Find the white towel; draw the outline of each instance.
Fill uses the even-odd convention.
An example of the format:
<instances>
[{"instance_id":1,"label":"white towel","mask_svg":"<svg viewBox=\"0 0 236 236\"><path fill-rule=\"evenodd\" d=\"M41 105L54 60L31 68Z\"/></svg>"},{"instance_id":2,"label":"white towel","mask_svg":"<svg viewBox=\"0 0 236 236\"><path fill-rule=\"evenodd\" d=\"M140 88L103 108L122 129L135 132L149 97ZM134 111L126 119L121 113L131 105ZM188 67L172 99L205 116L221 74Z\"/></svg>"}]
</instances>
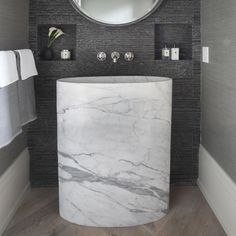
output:
<instances>
[{"instance_id":1,"label":"white towel","mask_svg":"<svg viewBox=\"0 0 236 236\"><path fill-rule=\"evenodd\" d=\"M20 50L16 50L17 53L19 53L20 59L20 71L21 79L24 80L25 80L34 76L38 74L35 63L34 57L32 51L29 49L22 49Z\"/></svg>"},{"instance_id":2,"label":"white towel","mask_svg":"<svg viewBox=\"0 0 236 236\"><path fill-rule=\"evenodd\" d=\"M17 69L16 58L15 53L12 51L0 51L0 88L2 88L11 84L18 80L19 80Z\"/></svg>"},{"instance_id":3,"label":"white towel","mask_svg":"<svg viewBox=\"0 0 236 236\"><path fill-rule=\"evenodd\" d=\"M5 146L6 146L18 135L22 132L21 123L20 110L18 94L18 83L14 83L6 87L0 89L0 149Z\"/></svg>"}]
</instances>

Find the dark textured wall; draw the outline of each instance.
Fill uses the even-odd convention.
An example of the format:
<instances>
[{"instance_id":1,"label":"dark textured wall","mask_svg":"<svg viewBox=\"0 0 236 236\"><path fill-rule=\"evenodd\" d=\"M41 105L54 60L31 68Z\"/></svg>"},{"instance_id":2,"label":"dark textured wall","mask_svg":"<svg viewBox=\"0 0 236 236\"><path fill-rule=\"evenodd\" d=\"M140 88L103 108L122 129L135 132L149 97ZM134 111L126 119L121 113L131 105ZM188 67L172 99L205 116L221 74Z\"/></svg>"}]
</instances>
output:
<instances>
[{"instance_id":1,"label":"dark textured wall","mask_svg":"<svg viewBox=\"0 0 236 236\"><path fill-rule=\"evenodd\" d=\"M23 1L15 0L0 0L0 50L12 50L22 48L28 48L28 28L29 0L21 0ZM20 135L11 143L7 146L1 149L0 150L0 175L4 173L5 171L13 162L26 147L26 143L25 132Z\"/></svg>"},{"instance_id":2,"label":"dark textured wall","mask_svg":"<svg viewBox=\"0 0 236 236\"><path fill-rule=\"evenodd\" d=\"M202 63L202 107L203 111L202 118L202 144L218 163L236 183L236 98L236 69L235 65L236 51L236 23L236 1L232 0L228 1L214 0L202 0L202 41L204 46L209 46L210 52L210 63L208 64Z\"/></svg>"},{"instance_id":3,"label":"dark textured wall","mask_svg":"<svg viewBox=\"0 0 236 236\"><path fill-rule=\"evenodd\" d=\"M98 25L90 22L78 14L70 4L68 0L31 0L30 15L30 45L33 50L38 50L37 26L43 24L76 24L77 28L76 41L76 61L36 61L40 76L36 80L36 88L38 119L31 127L29 134L29 143L31 155L31 179L33 186L53 186L57 184L57 151L56 118L56 90L55 86L57 78L72 76L113 75L149 75L168 76L174 78L173 105L173 116L171 170L171 182L178 184L195 184L198 173L198 156L200 125L200 31L200 0L165 0L159 9L144 21L132 26L115 28ZM167 24L167 23L192 25L192 60L179 61L175 62L167 61L155 61L155 24ZM122 53L132 50L136 56L135 61L128 63L121 60L115 65L109 59L102 63L97 61L96 57L97 51L104 51L109 54L116 49Z\"/></svg>"}]
</instances>

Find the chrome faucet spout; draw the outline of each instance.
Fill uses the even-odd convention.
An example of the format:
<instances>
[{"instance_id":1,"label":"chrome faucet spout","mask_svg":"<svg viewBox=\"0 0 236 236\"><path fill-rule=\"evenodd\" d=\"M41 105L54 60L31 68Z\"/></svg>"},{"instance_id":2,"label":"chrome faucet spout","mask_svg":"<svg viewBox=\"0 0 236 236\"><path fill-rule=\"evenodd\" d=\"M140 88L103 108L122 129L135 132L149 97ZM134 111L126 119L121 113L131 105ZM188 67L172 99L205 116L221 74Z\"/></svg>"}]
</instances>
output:
<instances>
[{"instance_id":1,"label":"chrome faucet spout","mask_svg":"<svg viewBox=\"0 0 236 236\"><path fill-rule=\"evenodd\" d=\"M120 57L120 53L118 52L112 52L111 55L111 57L113 61L113 63L117 63L117 62Z\"/></svg>"}]
</instances>

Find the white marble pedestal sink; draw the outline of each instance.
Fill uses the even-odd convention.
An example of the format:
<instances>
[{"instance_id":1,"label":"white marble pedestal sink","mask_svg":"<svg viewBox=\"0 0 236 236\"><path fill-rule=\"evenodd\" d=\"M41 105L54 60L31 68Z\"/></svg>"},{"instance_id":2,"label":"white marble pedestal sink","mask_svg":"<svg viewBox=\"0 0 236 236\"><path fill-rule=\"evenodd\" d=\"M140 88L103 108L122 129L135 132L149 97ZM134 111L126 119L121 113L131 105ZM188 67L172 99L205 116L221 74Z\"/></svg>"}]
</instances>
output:
<instances>
[{"instance_id":1,"label":"white marble pedestal sink","mask_svg":"<svg viewBox=\"0 0 236 236\"><path fill-rule=\"evenodd\" d=\"M59 191L60 205L60 215L68 221L81 225L103 227L118 227L139 225L159 220L167 213L169 202L170 149L171 132L172 80L168 78L137 76L125 76L121 77L103 77L71 78L58 80L57 85L58 138Z\"/></svg>"}]
</instances>

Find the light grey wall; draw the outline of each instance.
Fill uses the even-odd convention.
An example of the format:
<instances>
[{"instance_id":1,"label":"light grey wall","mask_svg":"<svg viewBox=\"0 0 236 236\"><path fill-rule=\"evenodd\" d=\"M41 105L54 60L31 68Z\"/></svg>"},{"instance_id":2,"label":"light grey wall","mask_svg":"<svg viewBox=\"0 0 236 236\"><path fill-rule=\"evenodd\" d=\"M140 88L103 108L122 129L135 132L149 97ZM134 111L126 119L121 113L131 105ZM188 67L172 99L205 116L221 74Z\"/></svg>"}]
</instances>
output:
<instances>
[{"instance_id":1,"label":"light grey wall","mask_svg":"<svg viewBox=\"0 0 236 236\"><path fill-rule=\"evenodd\" d=\"M0 0L0 50L7 50L21 48L28 48L28 29L29 7L29 0ZM0 176L11 164L15 159L23 150L26 146L26 142L25 133L17 137L11 144L4 148L0 150Z\"/></svg>"},{"instance_id":2,"label":"light grey wall","mask_svg":"<svg viewBox=\"0 0 236 236\"><path fill-rule=\"evenodd\" d=\"M210 46L210 64L202 64L202 144L236 183L236 0L230 0L226 1L220 0L202 0L201 5L201 18L202 36L202 46Z\"/></svg>"},{"instance_id":3,"label":"light grey wall","mask_svg":"<svg viewBox=\"0 0 236 236\"><path fill-rule=\"evenodd\" d=\"M28 46L28 29L29 7L29 0L0 0L0 50L14 49Z\"/></svg>"},{"instance_id":4,"label":"light grey wall","mask_svg":"<svg viewBox=\"0 0 236 236\"><path fill-rule=\"evenodd\" d=\"M26 147L26 135L24 131L22 134L18 136L7 146L1 149L0 150L0 176L4 173L6 169L10 166L19 155Z\"/></svg>"}]
</instances>

